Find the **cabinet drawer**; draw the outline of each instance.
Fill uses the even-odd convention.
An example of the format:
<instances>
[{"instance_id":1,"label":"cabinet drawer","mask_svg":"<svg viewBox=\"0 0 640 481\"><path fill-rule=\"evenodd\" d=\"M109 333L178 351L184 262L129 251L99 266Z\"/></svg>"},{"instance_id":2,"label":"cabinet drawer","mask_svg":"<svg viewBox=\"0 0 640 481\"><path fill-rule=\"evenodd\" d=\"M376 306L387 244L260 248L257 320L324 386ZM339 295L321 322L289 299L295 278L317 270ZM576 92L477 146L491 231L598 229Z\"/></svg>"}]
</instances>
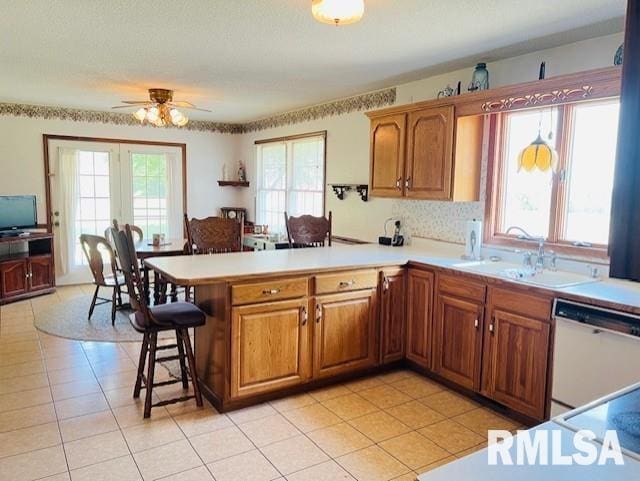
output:
<instances>
[{"instance_id":1,"label":"cabinet drawer","mask_svg":"<svg viewBox=\"0 0 640 481\"><path fill-rule=\"evenodd\" d=\"M340 292L345 292L363 289L369 289L377 286L377 272L374 270L363 270L359 271L339 272L341 273L319 275L315 277L315 294L320 294Z\"/></svg>"},{"instance_id":2,"label":"cabinet drawer","mask_svg":"<svg viewBox=\"0 0 640 481\"><path fill-rule=\"evenodd\" d=\"M455 276L443 274L438 276L438 291L447 293L456 296L474 300L481 302L484 302L485 298L486 287L485 285L468 279L461 276Z\"/></svg>"},{"instance_id":3,"label":"cabinet drawer","mask_svg":"<svg viewBox=\"0 0 640 481\"><path fill-rule=\"evenodd\" d=\"M239 305L275 300L287 299L308 296L308 278L292 278L258 283L233 285L231 289L232 305Z\"/></svg>"},{"instance_id":4,"label":"cabinet drawer","mask_svg":"<svg viewBox=\"0 0 640 481\"><path fill-rule=\"evenodd\" d=\"M552 299L549 297L544 297L522 293L511 289L491 288L489 292L489 300L488 304L493 308L501 309L528 317L538 319L549 323L551 319Z\"/></svg>"}]
</instances>

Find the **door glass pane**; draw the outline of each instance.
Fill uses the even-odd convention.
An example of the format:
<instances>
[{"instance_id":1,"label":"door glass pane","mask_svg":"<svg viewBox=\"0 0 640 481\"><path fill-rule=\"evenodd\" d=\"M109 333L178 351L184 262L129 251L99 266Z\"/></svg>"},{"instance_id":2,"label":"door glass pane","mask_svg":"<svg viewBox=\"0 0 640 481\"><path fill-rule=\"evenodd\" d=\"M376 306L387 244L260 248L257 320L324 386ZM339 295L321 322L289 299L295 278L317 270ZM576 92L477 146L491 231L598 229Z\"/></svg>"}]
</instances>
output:
<instances>
[{"instance_id":1,"label":"door glass pane","mask_svg":"<svg viewBox=\"0 0 640 481\"><path fill-rule=\"evenodd\" d=\"M503 161L504 161L502 212L501 232L505 232L510 226L520 226L532 235L547 237L549 232L552 185L552 173L535 170L531 172L522 171L518 172L518 154L536 138L540 126L542 137L555 147L555 133L557 129L557 109L545 109L543 110L533 110L508 114L505 118L506 124Z\"/></svg>"},{"instance_id":2,"label":"door glass pane","mask_svg":"<svg viewBox=\"0 0 640 481\"><path fill-rule=\"evenodd\" d=\"M571 241L582 241L598 244L608 244L610 214L617 140L619 109L619 101L578 105L574 108L572 133L568 172L568 197L564 239Z\"/></svg>"},{"instance_id":3,"label":"door glass pane","mask_svg":"<svg viewBox=\"0 0 640 481\"><path fill-rule=\"evenodd\" d=\"M149 239L156 233L167 233L168 229L167 196L168 187L167 172L167 158L165 154L155 154L131 153L132 171L133 223L142 229L145 237Z\"/></svg>"},{"instance_id":4,"label":"door glass pane","mask_svg":"<svg viewBox=\"0 0 640 481\"><path fill-rule=\"evenodd\" d=\"M80 151L78 155L78 197L76 201L76 216L73 237L76 243L74 259L75 265L82 265L87 263L79 241L80 234L87 234L103 236L106 228L110 225L111 220L110 201L109 152ZM103 253L105 259L108 259L107 253Z\"/></svg>"}]
</instances>

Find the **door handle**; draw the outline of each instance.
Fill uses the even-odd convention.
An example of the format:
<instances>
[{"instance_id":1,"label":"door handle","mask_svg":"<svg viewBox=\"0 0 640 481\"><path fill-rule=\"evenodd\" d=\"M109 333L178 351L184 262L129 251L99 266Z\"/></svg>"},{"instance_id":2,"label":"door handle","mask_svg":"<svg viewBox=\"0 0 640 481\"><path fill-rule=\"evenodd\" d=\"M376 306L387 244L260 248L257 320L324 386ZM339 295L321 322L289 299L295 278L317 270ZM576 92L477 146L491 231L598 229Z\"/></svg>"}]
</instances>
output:
<instances>
[{"instance_id":1,"label":"door handle","mask_svg":"<svg viewBox=\"0 0 640 481\"><path fill-rule=\"evenodd\" d=\"M302 326L304 326L307 324L308 318L307 308L303 306L302 309Z\"/></svg>"},{"instance_id":2,"label":"door handle","mask_svg":"<svg viewBox=\"0 0 640 481\"><path fill-rule=\"evenodd\" d=\"M320 323L322 316L321 304L316 304L315 311L316 309L316 323Z\"/></svg>"},{"instance_id":3,"label":"door handle","mask_svg":"<svg viewBox=\"0 0 640 481\"><path fill-rule=\"evenodd\" d=\"M340 281L339 286L339 287L344 288L353 286L355 284L355 280L351 280L347 281Z\"/></svg>"},{"instance_id":4,"label":"door handle","mask_svg":"<svg viewBox=\"0 0 640 481\"><path fill-rule=\"evenodd\" d=\"M402 177L399 177L396 181L396 188L399 190L401 190L401 187Z\"/></svg>"},{"instance_id":5,"label":"door handle","mask_svg":"<svg viewBox=\"0 0 640 481\"><path fill-rule=\"evenodd\" d=\"M383 281L383 289L385 292L389 290L389 280L387 276L384 276Z\"/></svg>"},{"instance_id":6,"label":"door handle","mask_svg":"<svg viewBox=\"0 0 640 481\"><path fill-rule=\"evenodd\" d=\"M489 332L493 335L495 331L494 323L495 321L496 320L492 319L489 325Z\"/></svg>"},{"instance_id":7,"label":"door handle","mask_svg":"<svg viewBox=\"0 0 640 481\"><path fill-rule=\"evenodd\" d=\"M408 177L405 181L405 188L408 190L412 189L411 188L411 182L412 178L410 177Z\"/></svg>"},{"instance_id":8,"label":"door handle","mask_svg":"<svg viewBox=\"0 0 640 481\"><path fill-rule=\"evenodd\" d=\"M474 328L478 329L479 325L479 320L477 317L474 321Z\"/></svg>"}]
</instances>

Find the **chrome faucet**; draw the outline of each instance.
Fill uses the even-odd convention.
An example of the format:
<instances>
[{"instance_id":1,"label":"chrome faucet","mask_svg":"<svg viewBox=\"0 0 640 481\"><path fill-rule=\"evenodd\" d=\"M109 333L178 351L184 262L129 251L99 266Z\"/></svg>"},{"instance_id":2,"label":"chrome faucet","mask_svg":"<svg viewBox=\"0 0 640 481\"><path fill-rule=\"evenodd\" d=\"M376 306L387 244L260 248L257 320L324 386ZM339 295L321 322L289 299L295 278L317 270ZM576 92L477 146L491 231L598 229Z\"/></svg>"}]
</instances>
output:
<instances>
[{"instance_id":1,"label":"chrome faucet","mask_svg":"<svg viewBox=\"0 0 640 481\"><path fill-rule=\"evenodd\" d=\"M535 266L535 270L540 273L544 269L545 251L544 247L545 245L545 238L541 236L534 236L530 234L522 228L518 226L511 226L505 231L506 235L515 230L520 232L519 238L538 242L538 251ZM531 257L531 253L525 253L525 260L524 258L525 265L532 267ZM550 255L552 260L550 269L555 270L555 261L556 257L554 252Z\"/></svg>"}]
</instances>

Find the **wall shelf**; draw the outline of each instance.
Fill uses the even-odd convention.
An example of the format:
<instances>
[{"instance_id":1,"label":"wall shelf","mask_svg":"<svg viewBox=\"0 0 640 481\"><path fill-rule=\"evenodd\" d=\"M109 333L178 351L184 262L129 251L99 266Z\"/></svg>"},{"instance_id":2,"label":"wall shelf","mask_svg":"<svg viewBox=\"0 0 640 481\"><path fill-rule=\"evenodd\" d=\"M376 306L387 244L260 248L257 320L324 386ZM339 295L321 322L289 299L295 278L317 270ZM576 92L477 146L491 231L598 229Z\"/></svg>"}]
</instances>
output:
<instances>
[{"instance_id":1,"label":"wall shelf","mask_svg":"<svg viewBox=\"0 0 640 481\"><path fill-rule=\"evenodd\" d=\"M329 184L336 196L340 200L344 200L345 194L350 191L355 190L359 194L362 201L367 202L368 200L368 184Z\"/></svg>"},{"instance_id":2,"label":"wall shelf","mask_svg":"<svg viewBox=\"0 0 640 481\"><path fill-rule=\"evenodd\" d=\"M218 185L221 186L243 187L249 187L250 185L249 181L228 181L218 180Z\"/></svg>"}]
</instances>

